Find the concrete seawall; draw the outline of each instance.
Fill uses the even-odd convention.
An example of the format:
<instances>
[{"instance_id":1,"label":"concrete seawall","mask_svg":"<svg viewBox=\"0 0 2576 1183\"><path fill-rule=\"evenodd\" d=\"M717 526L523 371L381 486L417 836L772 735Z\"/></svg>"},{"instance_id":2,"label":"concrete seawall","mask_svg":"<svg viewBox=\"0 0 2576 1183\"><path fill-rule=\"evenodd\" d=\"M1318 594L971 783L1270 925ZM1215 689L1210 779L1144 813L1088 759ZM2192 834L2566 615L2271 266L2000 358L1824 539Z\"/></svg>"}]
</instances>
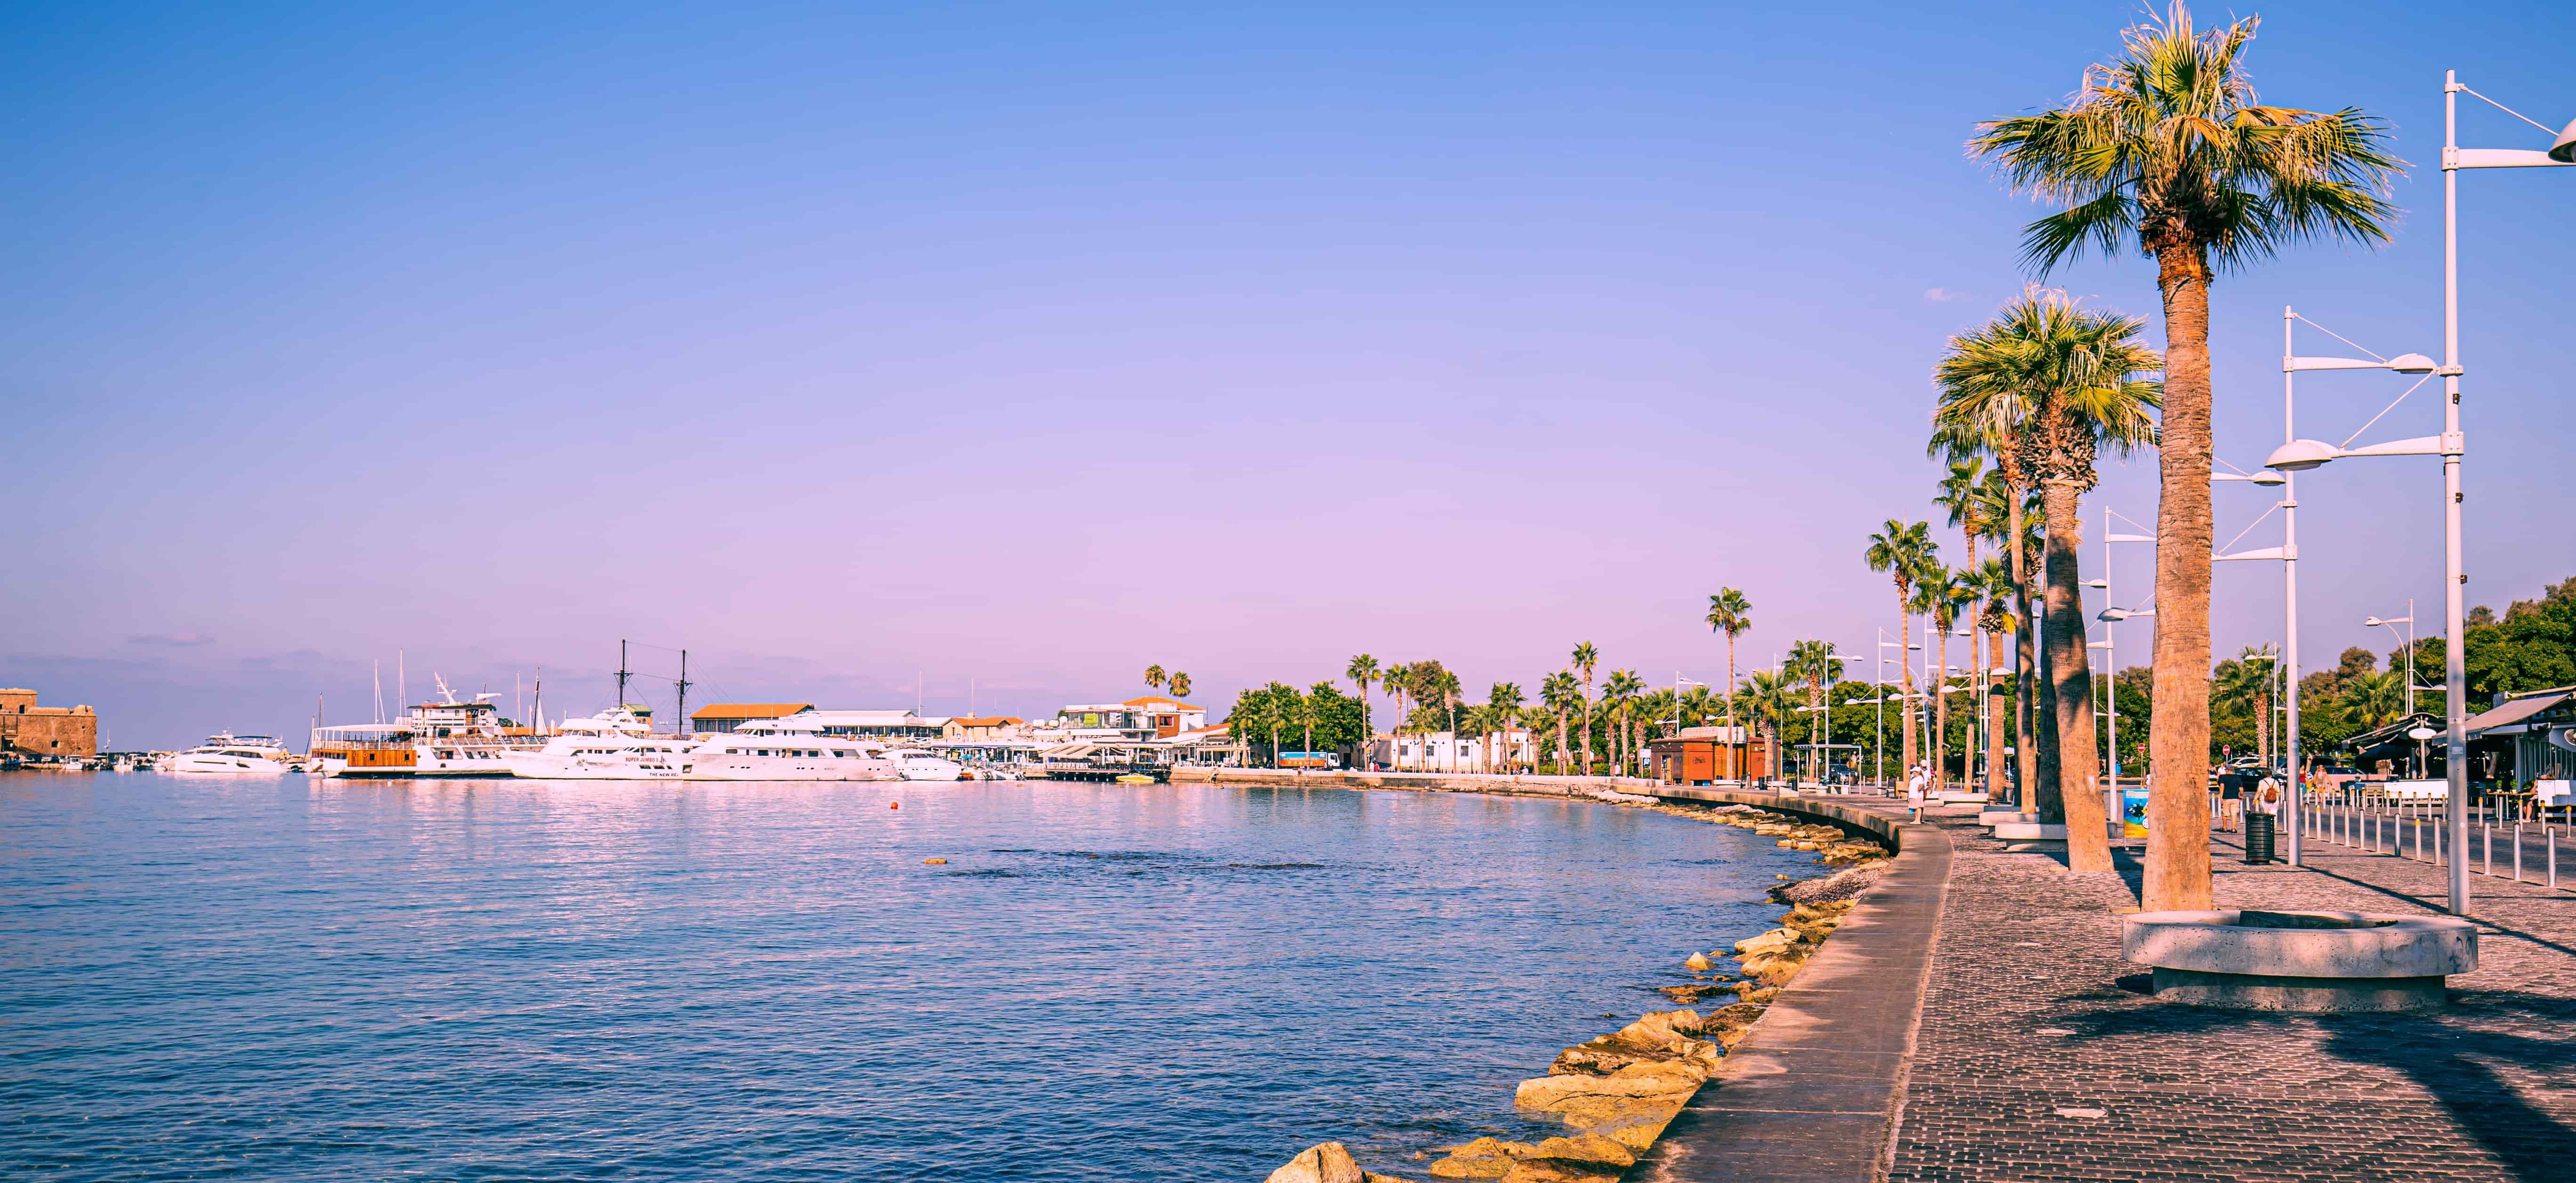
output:
<instances>
[{"instance_id":1,"label":"concrete seawall","mask_svg":"<svg viewBox=\"0 0 2576 1183\"><path fill-rule=\"evenodd\" d=\"M1744 788L1684 786L1637 778L1399 772L1341 772L1222 768L1182 768L1172 772L1173 783L1213 783L1251 787L1487 793L1592 801L1599 790L1701 804L1739 804L1805 816L1869 833L1893 851L1902 852L1905 834L1902 819L1873 811L1862 802L1886 803L1883 799L1867 797L1807 796Z\"/></svg>"}]
</instances>

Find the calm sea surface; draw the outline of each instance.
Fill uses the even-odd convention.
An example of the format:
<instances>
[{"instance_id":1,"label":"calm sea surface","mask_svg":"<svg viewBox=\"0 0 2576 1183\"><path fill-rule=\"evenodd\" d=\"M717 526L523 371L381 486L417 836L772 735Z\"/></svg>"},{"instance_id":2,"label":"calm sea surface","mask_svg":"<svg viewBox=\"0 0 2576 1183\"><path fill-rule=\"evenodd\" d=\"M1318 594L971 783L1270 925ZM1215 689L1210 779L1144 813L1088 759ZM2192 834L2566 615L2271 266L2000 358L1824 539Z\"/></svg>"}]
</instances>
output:
<instances>
[{"instance_id":1,"label":"calm sea surface","mask_svg":"<svg viewBox=\"0 0 2576 1183\"><path fill-rule=\"evenodd\" d=\"M1416 1152L1481 1133L1525 1135L1508 1095L1564 1047L1655 1008L1687 953L1756 932L1776 914L1761 889L1814 863L1740 830L1603 805L1453 795L1074 785L614 785L187 779L138 774L0 776L0 1178L1111 1180L1256 1180L1313 1141L1343 1139L1372 1167L1422 1177Z\"/></svg>"}]
</instances>

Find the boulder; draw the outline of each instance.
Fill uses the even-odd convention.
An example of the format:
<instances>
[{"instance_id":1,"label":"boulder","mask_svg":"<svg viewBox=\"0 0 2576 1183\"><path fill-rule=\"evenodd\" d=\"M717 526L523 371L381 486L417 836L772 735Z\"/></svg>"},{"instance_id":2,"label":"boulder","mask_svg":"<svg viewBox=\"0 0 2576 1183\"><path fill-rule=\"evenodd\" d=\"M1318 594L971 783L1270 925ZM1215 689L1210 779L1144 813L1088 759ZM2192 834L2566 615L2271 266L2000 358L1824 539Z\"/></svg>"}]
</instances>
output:
<instances>
[{"instance_id":1,"label":"boulder","mask_svg":"<svg viewBox=\"0 0 2576 1183\"><path fill-rule=\"evenodd\" d=\"M1364 1183L1363 1173L1342 1143L1326 1142L1309 1148L1269 1175L1265 1183Z\"/></svg>"},{"instance_id":2,"label":"boulder","mask_svg":"<svg viewBox=\"0 0 2576 1183\"><path fill-rule=\"evenodd\" d=\"M1713 963L1703 954L1695 952L1684 963L1686 968L1695 972L1704 972L1713 968Z\"/></svg>"},{"instance_id":3,"label":"boulder","mask_svg":"<svg viewBox=\"0 0 2576 1183\"><path fill-rule=\"evenodd\" d=\"M1732 993L1733 983L1725 981L1712 981L1655 988L1673 1001L1686 1004L1695 1004L1703 998L1715 993Z\"/></svg>"},{"instance_id":4,"label":"boulder","mask_svg":"<svg viewBox=\"0 0 2576 1183\"><path fill-rule=\"evenodd\" d=\"M1739 956L1751 956L1775 951L1796 943L1797 934L1787 929L1775 929L1757 936L1738 941L1733 947Z\"/></svg>"},{"instance_id":5,"label":"boulder","mask_svg":"<svg viewBox=\"0 0 2576 1183\"><path fill-rule=\"evenodd\" d=\"M1502 1178L1502 1183L1618 1183L1623 1169L1545 1160L1515 1162Z\"/></svg>"},{"instance_id":6,"label":"boulder","mask_svg":"<svg viewBox=\"0 0 2576 1183\"><path fill-rule=\"evenodd\" d=\"M1444 1179L1499 1179L1509 1172L1521 1152L1535 1151L1535 1147L1525 1143L1508 1142L1488 1136L1478 1138L1464 1145L1442 1148L1448 1156L1429 1166L1430 1175Z\"/></svg>"},{"instance_id":7,"label":"boulder","mask_svg":"<svg viewBox=\"0 0 2576 1183\"><path fill-rule=\"evenodd\" d=\"M1606 1075L1554 1074L1521 1082L1515 1091L1515 1104L1526 1109L1551 1110L1561 1108L1565 1102L1582 1097L1671 1097L1685 1099L1708 1077L1708 1070L1697 1062L1681 1060L1630 1064Z\"/></svg>"},{"instance_id":8,"label":"boulder","mask_svg":"<svg viewBox=\"0 0 2576 1183\"><path fill-rule=\"evenodd\" d=\"M1540 1142L1531 1158L1623 1168L1634 1164L1637 1155L1634 1150L1616 1140L1596 1133L1585 1132L1570 1136L1549 1137Z\"/></svg>"},{"instance_id":9,"label":"boulder","mask_svg":"<svg viewBox=\"0 0 2576 1183\"><path fill-rule=\"evenodd\" d=\"M1609 1138L1633 1150L1642 1151L1650 1147L1684 1106L1685 1101L1667 1097L1584 1097L1568 1102L1560 1111L1570 1127Z\"/></svg>"},{"instance_id":10,"label":"boulder","mask_svg":"<svg viewBox=\"0 0 2576 1183\"><path fill-rule=\"evenodd\" d=\"M1564 1050L1549 1067L1552 1074L1608 1075L1635 1064L1674 1061L1696 1063L1712 1070L1723 1055L1723 1047L1691 1037L1702 1021L1695 1011L1653 1012L1616 1032Z\"/></svg>"}]
</instances>

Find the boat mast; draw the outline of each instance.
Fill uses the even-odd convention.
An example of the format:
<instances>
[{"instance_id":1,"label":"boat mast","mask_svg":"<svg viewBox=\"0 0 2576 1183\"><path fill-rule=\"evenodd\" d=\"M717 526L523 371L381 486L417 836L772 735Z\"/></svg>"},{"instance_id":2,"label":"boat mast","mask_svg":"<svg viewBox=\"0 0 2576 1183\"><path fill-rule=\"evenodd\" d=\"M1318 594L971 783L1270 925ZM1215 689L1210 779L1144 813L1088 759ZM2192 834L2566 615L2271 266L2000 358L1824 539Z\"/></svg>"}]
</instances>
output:
<instances>
[{"instance_id":1,"label":"boat mast","mask_svg":"<svg viewBox=\"0 0 2576 1183\"><path fill-rule=\"evenodd\" d=\"M686 675L687 652L684 647L680 652L679 677L675 684L677 696L677 704L675 708L674 734L686 734L679 729L685 726L687 717L685 706L687 690L691 684Z\"/></svg>"},{"instance_id":2,"label":"boat mast","mask_svg":"<svg viewBox=\"0 0 2576 1183\"><path fill-rule=\"evenodd\" d=\"M628 642L622 639L620 643L620 659L619 666L615 674L617 680L616 705L622 710L627 704L627 684L632 672L628 668Z\"/></svg>"}]
</instances>

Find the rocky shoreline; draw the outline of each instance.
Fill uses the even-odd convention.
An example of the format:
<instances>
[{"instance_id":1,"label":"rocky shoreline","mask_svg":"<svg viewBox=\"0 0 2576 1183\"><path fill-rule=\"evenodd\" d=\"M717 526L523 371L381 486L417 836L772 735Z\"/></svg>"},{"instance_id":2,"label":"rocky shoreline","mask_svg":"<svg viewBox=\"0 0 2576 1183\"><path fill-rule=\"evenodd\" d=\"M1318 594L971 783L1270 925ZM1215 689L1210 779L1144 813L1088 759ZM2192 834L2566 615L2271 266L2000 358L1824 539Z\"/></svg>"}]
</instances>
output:
<instances>
[{"instance_id":1,"label":"rocky shoreline","mask_svg":"<svg viewBox=\"0 0 2576 1183\"><path fill-rule=\"evenodd\" d=\"M1433 1179L1498 1180L1502 1183L1615 1183L1647 1152L1794 975L1821 946L1883 867L1890 853L1875 840L1838 827L1746 805L1701 806L1619 794L1619 805L1734 826L1777 839L1780 847L1816 852L1836 873L1777 886L1770 893L1775 901L1792 906L1775 929L1735 942L1730 949L1693 954L1684 965L1698 981L1659 989L1679 1003L1730 994L1736 999L1704 1015L1693 1009L1651 1012L1617 1030L1560 1052L1545 1075L1519 1083L1512 1101L1521 1111L1556 1116L1572 1132L1531 1143L1485 1137L1414 1156L1443 1155L1426 1168ZM1309 1148L1269 1175L1267 1183L1414 1183L1362 1169L1342 1142L1325 1142ZM1731 957L1738 962L1734 974L1719 973L1716 964Z\"/></svg>"}]
</instances>

